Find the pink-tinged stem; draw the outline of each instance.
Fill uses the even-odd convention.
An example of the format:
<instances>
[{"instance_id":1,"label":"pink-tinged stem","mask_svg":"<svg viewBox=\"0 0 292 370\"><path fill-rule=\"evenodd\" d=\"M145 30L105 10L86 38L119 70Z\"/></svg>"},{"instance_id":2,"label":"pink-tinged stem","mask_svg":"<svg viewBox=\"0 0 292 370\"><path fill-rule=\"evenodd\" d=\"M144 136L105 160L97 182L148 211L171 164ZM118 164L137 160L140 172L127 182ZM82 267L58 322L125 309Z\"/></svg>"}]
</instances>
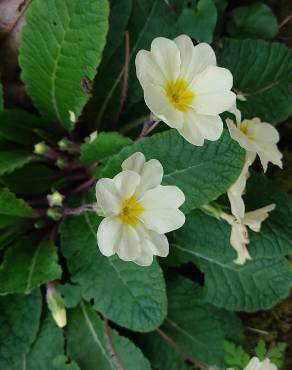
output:
<instances>
[{"instance_id":1,"label":"pink-tinged stem","mask_svg":"<svg viewBox=\"0 0 292 370\"><path fill-rule=\"evenodd\" d=\"M65 215L79 215L85 212L96 212L97 210L97 208L95 204L86 204L76 208L64 208L62 214Z\"/></svg>"},{"instance_id":2,"label":"pink-tinged stem","mask_svg":"<svg viewBox=\"0 0 292 370\"><path fill-rule=\"evenodd\" d=\"M115 361L118 370L126 370L122 363L120 358L119 357L117 352L112 338L111 331L108 320L105 316L103 316L104 328L105 334L107 338L108 344L110 348L112 356Z\"/></svg>"},{"instance_id":3,"label":"pink-tinged stem","mask_svg":"<svg viewBox=\"0 0 292 370\"><path fill-rule=\"evenodd\" d=\"M148 120L147 119L144 123L142 130L140 134L136 140L136 141L148 135L156 128L160 121Z\"/></svg>"},{"instance_id":4,"label":"pink-tinged stem","mask_svg":"<svg viewBox=\"0 0 292 370\"><path fill-rule=\"evenodd\" d=\"M89 179L89 180L85 182L78 186L70 192L70 194L77 193L81 192L81 191L85 190L95 183L96 181L96 179Z\"/></svg>"}]
</instances>

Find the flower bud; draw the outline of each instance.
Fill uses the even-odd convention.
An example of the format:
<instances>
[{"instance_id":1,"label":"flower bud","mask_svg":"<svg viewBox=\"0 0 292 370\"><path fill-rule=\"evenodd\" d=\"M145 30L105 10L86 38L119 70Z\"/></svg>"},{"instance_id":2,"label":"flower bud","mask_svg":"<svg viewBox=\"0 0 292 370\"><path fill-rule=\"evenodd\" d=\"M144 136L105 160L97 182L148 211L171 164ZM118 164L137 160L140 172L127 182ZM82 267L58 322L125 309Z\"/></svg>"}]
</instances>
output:
<instances>
[{"instance_id":1,"label":"flower bud","mask_svg":"<svg viewBox=\"0 0 292 370\"><path fill-rule=\"evenodd\" d=\"M61 151L71 151L72 147L72 143L68 138L64 138L62 139L58 142L58 146Z\"/></svg>"},{"instance_id":2,"label":"flower bud","mask_svg":"<svg viewBox=\"0 0 292 370\"><path fill-rule=\"evenodd\" d=\"M48 152L49 148L44 142L40 142L36 144L35 143L34 149L34 153L38 155L44 155Z\"/></svg>"},{"instance_id":3,"label":"flower bud","mask_svg":"<svg viewBox=\"0 0 292 370\"><path fill-rule=\"evenodd\" d=\"M48 307L51 312L54 319L57 325L62 328L62 327L66 326L67 322L66 311L63 299L59 292L56 289L52 283L48 283L46 296Z\"/></svg>"},{"instance_id":4,"label":"flower bud","mask_svg":"<svg viewBox=\"0 0 292 370\"><path fill-rule=\"evenodd\" d=\"M58 209L54 208L49 208L47 211L47 216L55 221L57 221L61 219L62 215L60 211Z\"/></svg>"},{"instance_id":5,"label":"flower bud","mask_svg":"<svg viewBox=\"0 0 292 370\"><path fill-rule=\"evenodd\" d=\"M65 167L68 165L67 160L63 158L59 158L58 160L57 158L56 165L57 167L61 169L67 168Z\"/></svg>"},{"instance_id":6,"label":"flower bud","mask_svg":"<svg viewBox=\"0 0 292 370\"><path fill-rule=\"evenodd\" d=\"M62 194L57 191L55 191L55 192L47 196L47 197L50 207L62 207L63 203L64 197Z\"/></svg>"}]
</instances>

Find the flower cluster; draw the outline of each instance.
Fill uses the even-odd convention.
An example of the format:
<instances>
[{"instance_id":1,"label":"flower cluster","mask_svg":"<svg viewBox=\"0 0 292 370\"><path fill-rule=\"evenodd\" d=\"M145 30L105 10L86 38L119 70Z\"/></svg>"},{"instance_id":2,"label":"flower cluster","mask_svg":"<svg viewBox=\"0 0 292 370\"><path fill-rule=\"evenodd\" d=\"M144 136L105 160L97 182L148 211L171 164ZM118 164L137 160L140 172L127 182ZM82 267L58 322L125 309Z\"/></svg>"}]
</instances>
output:
<instances>
[{"instance_id":1,"label":"flower cluster","mask_svg":"<svg viewBox=\"0 0 292 370\"><path fill-rule=\"evenodd\" d=\"M195 46L190 38L183 35L173 40L160 37L153 40L150 51L140 50L136 57L136 68L137 76L143 89L145 101L156 121L162 121L179 132L189 143L199 146L203 145L205 139L213 141L219 139L223 130L223 123L219 115L225 111L233 112L236 118L235 124L231 119L226 120L230 135L246 152L245 164L239 177L227 192L231 207L231 215L219 211L219 216L231 225L230 243L237 252L238 256L235 262L241 265L251 258L247 248L249 241L248 229L259 232L263 222L276 205L272 204L246 213L243 198L250 167L258 154L265 172L269 162L282 167L282 155L278 149L279 134L273 126L256 118L242 120L240 111L236 108L236 95L232 92L233 78L229 70L217 66L215 53L207 43L201 43ZM184 224L185 217L179 209L185 199L184 194L175 186L162 186L163 170L161 163L155 159L147 161L142 153L136 153L122 163L122 171L112 179L104 178L97 181L96 192L98 214L105 217L98 228L97 239L100 252L106 256L116 254L125 261L132 261L143 266L151 265L154 255L164 257L168 255L169 245L165 233L178 229Z\"/></svg>"}]
</instances>

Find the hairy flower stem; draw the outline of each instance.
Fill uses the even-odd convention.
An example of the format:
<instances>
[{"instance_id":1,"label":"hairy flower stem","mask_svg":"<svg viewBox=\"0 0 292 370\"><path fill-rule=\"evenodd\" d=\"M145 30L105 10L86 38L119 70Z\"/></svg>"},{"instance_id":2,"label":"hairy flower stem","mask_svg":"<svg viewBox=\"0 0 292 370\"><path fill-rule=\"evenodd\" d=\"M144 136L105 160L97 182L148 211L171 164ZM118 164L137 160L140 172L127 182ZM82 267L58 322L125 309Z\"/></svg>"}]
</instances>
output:
<instances>
[{"instance_id":1,"label":"hairy flower stem","mask_svg":"<svg viewBox=\"0 0 292 370\"><path fill-rule=\"evenodd\" d=\"M148 135L149 134L156 128L160 121L158 120L149 119L145 121L141 132L136 141Z\"/></svg>"},{"instance_id":2,"label":"hairy flower stem","mask_svg":"<svg viewBox=\"0 0 292 370\"><path fill-rule=\"evenodd\" d=\"M79 215L85 212L96 212L97 210L97 208L95 204L86 204L76 208L64 208L62 212L63 216L68 215Z\"/></svg>"},{"instance_id":3,"label":"hairy flower stem","mask_svg":"<svg viewBox=\"0 0 292 370\"><path fill-rule=\"evenodd\" d=\"M118 370L126 370L121 361L116 350L112 337L108 319L104 316L103 317L104 329L108 342L112 356L116 363Z\"/></svg>"}]
</instances>

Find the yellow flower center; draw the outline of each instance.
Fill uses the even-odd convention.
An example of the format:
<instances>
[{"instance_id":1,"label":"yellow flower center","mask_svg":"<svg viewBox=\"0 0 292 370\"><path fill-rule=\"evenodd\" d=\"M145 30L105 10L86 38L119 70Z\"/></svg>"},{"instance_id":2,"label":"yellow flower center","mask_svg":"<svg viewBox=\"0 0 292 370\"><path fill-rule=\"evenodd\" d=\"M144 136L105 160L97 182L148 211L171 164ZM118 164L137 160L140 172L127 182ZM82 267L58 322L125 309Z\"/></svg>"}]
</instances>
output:
<instances>
[{"instance_id":1,"label":"yellow flower center","mask_svg":"<svg viewBox=\"0 0 292 370\"><path fill-rule=\"evenodd\" d=\"M254 136L250 134L248 125L249 121L247 120L243 120L245 121L241 122L240 126L240 130L249 140L253 141L255 140L255 136Z\"/></svg>"},{"instance_id":2,"label":"yellow flower center","mask_svg":"<svg viewBox=\"0 0 292 370\"><path fill-rule=\"evenodd\" d=\"M189 109L190 104L192 103L195 98L195 93L191 90L189 89L187 81L182 79L179 79L175 82L168 82L166 86L166 94L168 98L170 103L174 106L174 108L182 112L187 112Z\"/></svg>"},{"instance_id":3,"label":"yellow flower center","mask_svg":"<svg viewBox=\"0 0 292 370\"><path fill-rule=\"evenodd\" d=\"M122 223L135 227L139 222L138 216L139 217L144 212L144 208L142 204L139 203L136 196L132 195L131 197L124 200L122 206L122 208L118 216Z\"/></svg>"}]
</instances>

